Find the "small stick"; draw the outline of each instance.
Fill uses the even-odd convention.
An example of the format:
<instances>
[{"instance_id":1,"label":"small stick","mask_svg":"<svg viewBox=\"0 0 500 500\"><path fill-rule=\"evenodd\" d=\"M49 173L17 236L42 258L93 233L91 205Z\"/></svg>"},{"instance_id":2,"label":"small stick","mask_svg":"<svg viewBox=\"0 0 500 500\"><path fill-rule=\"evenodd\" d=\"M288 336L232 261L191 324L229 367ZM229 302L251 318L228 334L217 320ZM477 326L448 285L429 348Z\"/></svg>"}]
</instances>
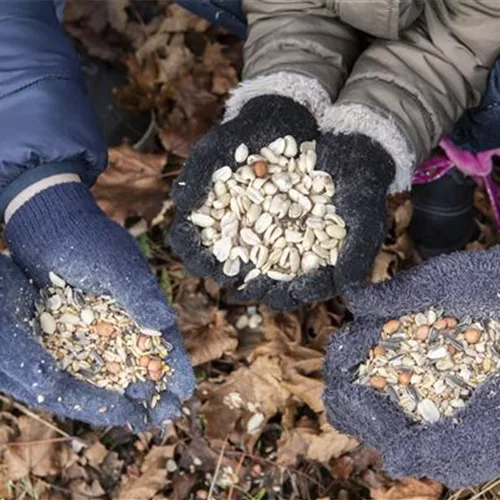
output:
<instances>
[{"instance_id":1,"label":"small stick","mask_svg":"<svg viewBox=\"0 0 500 500\"><path fill-rule=\"evenodd\" d=\"M208 494L208 500L212 500L213 496L213 492L219 471L221 466L222 460L224 456L226 445L227 445L228 437L226 436L221 450L219 456L215 471L214 472L213 480L212 480Z\"/></svg>"},{"instance_id":2,"label":"small stick","mask_svg":"<svg viewBox=\"0 0 500 500\"><path fill-rule=\"evenodd\" d=\"M82 447L88 447L88 445L77 437L72 436L59 428L53 424L47 421L42 418L19 403L15 402L4 396L0 395L0 400L5 404L11 404L15 408L31 418L45 425L53 430L57 433L66 438L77 441Z\"/></svg>"}]
</instances>

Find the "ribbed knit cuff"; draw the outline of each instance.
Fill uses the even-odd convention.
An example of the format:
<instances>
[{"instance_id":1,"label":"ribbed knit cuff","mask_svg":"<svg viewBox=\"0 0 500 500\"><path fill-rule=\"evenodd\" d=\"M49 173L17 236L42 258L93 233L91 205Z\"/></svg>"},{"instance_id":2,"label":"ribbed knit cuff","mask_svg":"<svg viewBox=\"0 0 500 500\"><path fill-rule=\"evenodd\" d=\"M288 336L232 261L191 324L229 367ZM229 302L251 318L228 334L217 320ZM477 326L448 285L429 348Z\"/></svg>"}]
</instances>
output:
<instances>
[{"instance_id":1,"label":"ribbed knit cuff","mask_svg":"<svg viewBox=\"0 0 500 500\"><path fill-rule=\"evenodd\" d=\"M80 160L70 160L66 161L56 162L41 165L33 170L29 170L14 180L4 189L0 193L0 215L4 215L7 207L13 199L36 183L53 176L63 174L74 174L81 176L88 167L84 161Z\"/></svg>"},{"instance_id":2,"label":"ribbed knit cuff","mask_svg":"<svg viewBox=\"0 0 500 500\"><path fill-rule=\"evenodd\" d=\"M89 189L85 184L77 182L69 182L55 185L41 191L24 203L12 216L6 225L6 236L8 242L10 237L23 238L27 241L32 241L44 246L43 241L47 239L63 241L69 229L73 232L77 228L83 242L89 242L95 239L95 228L93 227L91 213L104 215L97 205L94 198Z\"/></svg>"}]
</instances>

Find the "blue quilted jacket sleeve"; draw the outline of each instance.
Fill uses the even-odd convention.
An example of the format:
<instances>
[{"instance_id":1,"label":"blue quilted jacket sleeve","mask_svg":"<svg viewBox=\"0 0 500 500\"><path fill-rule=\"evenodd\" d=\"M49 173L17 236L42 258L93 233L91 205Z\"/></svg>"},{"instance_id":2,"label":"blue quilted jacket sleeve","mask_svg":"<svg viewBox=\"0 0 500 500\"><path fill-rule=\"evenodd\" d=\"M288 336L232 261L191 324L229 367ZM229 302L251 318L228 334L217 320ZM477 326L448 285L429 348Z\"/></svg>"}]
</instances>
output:
<instances>
[{"instance_id":1,"label":"blue quilted jacket sleeve","mask_svg":"<svg viewBox=\"0 0 500 500\"><path fill-rule=\"evenodd\" d=\"M13 196L32 183L46 176L63 172L77 172L86 184L92 184L106 165L107 159L106 147L100 133L99 127L87 95L77 55L71 42L64 33L59 20L63 4L62 0L0 0L0 212Z\"/></svg>"}]
</instances>

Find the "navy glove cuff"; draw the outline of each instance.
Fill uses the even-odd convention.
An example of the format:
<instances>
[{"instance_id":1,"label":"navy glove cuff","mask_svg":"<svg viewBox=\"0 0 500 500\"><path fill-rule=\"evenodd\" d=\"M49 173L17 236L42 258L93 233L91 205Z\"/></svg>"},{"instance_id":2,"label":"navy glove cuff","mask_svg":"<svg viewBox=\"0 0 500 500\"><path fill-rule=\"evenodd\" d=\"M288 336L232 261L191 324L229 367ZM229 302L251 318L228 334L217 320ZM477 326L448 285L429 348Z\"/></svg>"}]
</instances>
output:
<instances>
[{"instance_id":1,"label":"navy glove cuff","mask_svg":"<svg viewBox=\"0 0 500 500\"><path fill-rule=\"evenodd\" d=\"M80 182L69 182L44 189L25 202L14 214L6 226L7 239L24 239L38 245L44 246L44 242L50 239L63 241L65 235L69 225L74 232L75 226L86 242L90 242L95 231L90 223L92 214L104 215L97 205L88 187Z\"/></svg>"}]
</instances>

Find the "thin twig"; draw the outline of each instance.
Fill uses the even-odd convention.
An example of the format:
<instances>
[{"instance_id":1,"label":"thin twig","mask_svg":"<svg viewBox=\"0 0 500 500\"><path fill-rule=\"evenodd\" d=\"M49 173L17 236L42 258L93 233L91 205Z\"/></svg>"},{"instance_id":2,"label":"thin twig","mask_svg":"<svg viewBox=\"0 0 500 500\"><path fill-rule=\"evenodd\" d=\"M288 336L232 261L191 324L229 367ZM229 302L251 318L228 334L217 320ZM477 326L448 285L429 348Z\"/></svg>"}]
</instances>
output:
<instances>
[{"instance_id":1,"label":"thin twig","mask_svg":"<svg viewBox=\"0 0 500 500\"><path fill-rule=\"evenodd\" d=\"M239 461L235 471L235 475L238 476L242 466L244 460L246 455L245 453L242 453L242 455ZM235 484L232 484L228 494L228 499L226 500L231 500Z\"/></svg>"},{"instance_id":2,"label":"thin twig","mask_svg":"<svg viewBox=\"0 0 500 500\"><path fill-rule=\"evenodd\" d=\"M0 395L0 399L4 404L11 405L15 408L31 418L43 424L62 436L76 441L83 447L88 447L88 445L77 437L71 435L59 428L55 425L45 420L21 404L14 401L4 396Z\"/></svg>"},{"instance_id":3,"label":"thin twig","mask_svg":"<svg viewBox=\"0 0 500 500\"><path fill-rule=\"evenodd\" d=\"M208 500L212 500L213 496L213 492L222 461L227 443L228 439L228 436L226 436L221 451L220 451L218 460L215 471L214 472L213 480L212 480L208 494Z\"/></svg>"},{"instance_id":4,"label":"thin twig","mask_svg":"<svg viewBox=\"0 0 500 500\"><path fill-rule=\"evenodd\" d=\"M496 480L491 483L468 500L476 500L482 498L482 495L496 487L500 485L500 480Z\"/></svg>"},{"instance_id":5,"label":"thin twig","mask_svg":"<svg viewBox=\"0 0 500 500\"><path fill-rule=\"evenodd\" d=\"M240 455L243 453L245 453L247 457L251 458L253 460L266 463L267 464L274 468L283 469L288 470L286 471L295 473L304 477L312 483L319 487L323 489L324 487L323 485L304 472L291 468L277 465L276 463L270 460L250 454L236 450L227 451L227 455Z\"/></svg>"},{"instance_id":6,"label":"thin twig","mask_svg":"<svg viewBox=\"0 0 500 500\"><path fill-rule=\"evenodd\" d=\"M0 443L0 446L7 446L11 447L20 446L29 446L42 444L60 442L64 442L73 440L73 437L60 437L56 438L46 439L40 440L24 441L6 442Z\"/></svg>"}]
</instances>

